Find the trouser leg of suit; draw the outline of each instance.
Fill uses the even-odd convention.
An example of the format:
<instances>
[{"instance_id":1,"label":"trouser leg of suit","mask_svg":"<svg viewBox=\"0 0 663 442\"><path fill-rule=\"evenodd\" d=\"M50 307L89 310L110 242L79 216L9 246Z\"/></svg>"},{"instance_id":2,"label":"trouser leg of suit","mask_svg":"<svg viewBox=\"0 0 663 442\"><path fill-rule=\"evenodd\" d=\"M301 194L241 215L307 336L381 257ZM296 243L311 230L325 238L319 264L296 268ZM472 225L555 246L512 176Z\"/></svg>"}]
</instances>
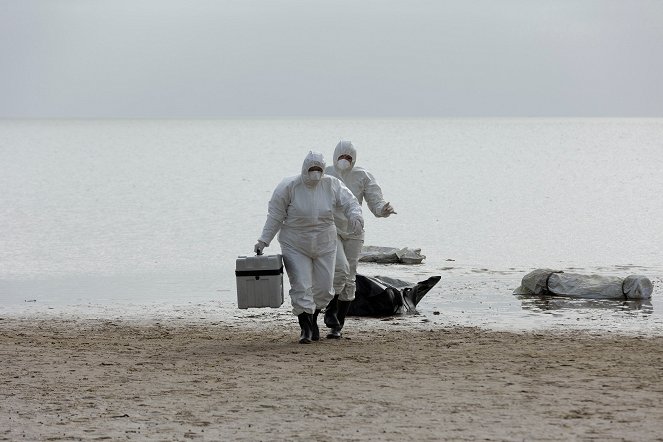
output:
<instances>
[{"instance_id":1,"label":"trouser leg of suit","mask_svg":"<svg viewBox=\"0 0 663 442\"><path fill-rule=\"evenodd\" d=\"M317 310L325 308L334 296L333 280L334 274L334 268L336 256L336 249L332 249L318 256L313 261L313 278L312 283L313 299Z\"/></svg>"},{"instance_id":2,"label":"trouser leg of suit","mask_svg":"<svg viewBox=\"0 0 663 442\"><path fill-rule=\"evenodd\" d=\"M299 315L303 313L313 314L316 310L316 306L313 295L314 260L300 251L286 244L281 243L282 253L284 263L291 287L289 293L294 315Z\"/></svg>"},{"instance_id":3,"label":"trouser leg of suit","mask_svg":"<svg viewBox=\"0 0 663 442\"><path fill-rule=\"evenodd\" d=\"M356 283L356 275L359 257L363 244L363 239L342 239L339 235L337 243L337 254L334 277L334 288L336 293L339 297L339 301L351 301L355 299Z\"/></svg>"},{"instance_id":4,"label":"trouser leg of suit","mask_svg":"<svg viewBox=\"0 0 663 442\"><path fill-rule=\"evenodd\" d=\"M337 236L337 247L335 263L333 286L336 295L340 295L344 291L347 279L350 271L348 262L343 244L343 239L339 236Z\"/></svg>"},{"instance_id":5,"label":"trouser leg of suit","mask_svg":"<svg viewBox=\"0 0 663 442\"><path fill-rule=\"evenodd\" d=\"M363 239L348 239L343 242L346 257L349 267L349 273L344 294L339 296L339 301L351 301L355 299L356 285L356 277L359 257L364 243Z\"/></svg>"}]
</instances>

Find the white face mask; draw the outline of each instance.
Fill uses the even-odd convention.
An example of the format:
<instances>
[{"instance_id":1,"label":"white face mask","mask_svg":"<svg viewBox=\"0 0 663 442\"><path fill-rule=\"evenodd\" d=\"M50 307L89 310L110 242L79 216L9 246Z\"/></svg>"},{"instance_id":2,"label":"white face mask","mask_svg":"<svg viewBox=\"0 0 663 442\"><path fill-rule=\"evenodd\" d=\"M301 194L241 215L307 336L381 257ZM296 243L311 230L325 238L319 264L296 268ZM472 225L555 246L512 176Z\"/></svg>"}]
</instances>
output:
<instances>
[{"instance_id":1,"label":"white face mask","mask_svg":"<svg viewBox=\"0 0 663 442\"><path fill-rule=\"evenodd\" d=\"M309 171L308 174L310 180L313 181L320 181L322 176L322 172L318 171Z\"/></svg>"},{"instance_id":2,"label":"white face mask","mask_svg":"<svg viewBox=\"0 0 663 442\"><path fill-rule=\"evenodd\" d=\"M350 168L351 166L351 162L346 159L342 159L337 161L337 167L341 170L346 170Z\"/></svg>"}]
</instances>

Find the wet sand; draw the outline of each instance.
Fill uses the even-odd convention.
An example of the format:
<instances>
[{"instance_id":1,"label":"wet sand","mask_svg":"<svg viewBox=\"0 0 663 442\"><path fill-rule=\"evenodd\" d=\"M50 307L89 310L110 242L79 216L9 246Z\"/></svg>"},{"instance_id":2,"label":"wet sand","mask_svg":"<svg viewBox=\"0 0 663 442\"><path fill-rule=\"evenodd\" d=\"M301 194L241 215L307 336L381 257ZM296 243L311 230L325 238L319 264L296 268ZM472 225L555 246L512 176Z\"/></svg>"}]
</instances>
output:
<instances>
[{"instance_id":1,"label":"wet sand","mask_svg":"<svg viewBox=\"0 0 663 442\"><path fill-rule=\"evenodd\" d=\"M417 319L350 319L345 339L301 345L296 342L297 326L291 316L270 314L231 321L186 317L136 319L35 315L2 317L0 324L0 440L335 440L354 441L377 440L663 440L663 337L625 336L574 331L511 333L458 327L446 328Z\"/></svg>"}]
</instances>

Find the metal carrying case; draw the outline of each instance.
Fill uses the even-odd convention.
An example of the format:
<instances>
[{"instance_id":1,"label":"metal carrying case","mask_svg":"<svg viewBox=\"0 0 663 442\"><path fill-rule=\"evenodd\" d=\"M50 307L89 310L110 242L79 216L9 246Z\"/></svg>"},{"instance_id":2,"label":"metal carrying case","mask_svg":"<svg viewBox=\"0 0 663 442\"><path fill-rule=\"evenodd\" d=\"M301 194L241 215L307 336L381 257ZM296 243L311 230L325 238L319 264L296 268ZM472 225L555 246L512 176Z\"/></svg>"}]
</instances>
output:
<instances>
[{"instance_id":1,"label":"metal carrying case","mask_svg":"<svg viewBox=\"0 0 663 442\"><path fill-rule=\"evenodd\" d=\"M260 308L264 307L279 308L283 303L284 298L283 291L283 270L282 255L278 254L275 255L239 256L236 261L236 274L238 308L242 309L251 308Z\"/></svg>"}]
</instances>

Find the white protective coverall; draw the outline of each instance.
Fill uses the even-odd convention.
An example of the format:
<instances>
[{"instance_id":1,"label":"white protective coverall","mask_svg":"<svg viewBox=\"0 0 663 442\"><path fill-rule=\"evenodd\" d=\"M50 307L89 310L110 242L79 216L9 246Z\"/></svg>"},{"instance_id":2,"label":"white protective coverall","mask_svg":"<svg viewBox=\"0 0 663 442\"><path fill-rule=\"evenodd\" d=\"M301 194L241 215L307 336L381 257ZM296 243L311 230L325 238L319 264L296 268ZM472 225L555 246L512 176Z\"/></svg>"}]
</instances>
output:
<instances>
[{"instance_id":1,"label":"white protective coverall","mask_svg":"<svg viewBox=\"0 0 663 442\"><path fill-rule=\"evenodd\" d=\"M361 205L365 198L370 211L377 217L388 217L392 212L384 210L388 203L384 200L381 188L371 173L361 167L356 166L357 151L351 141L342 140L336 146L333 157L333 166L328 166L325 171L327 175L337 177L350 189ZM352 301L355 297L356 285L355 281L358 261L364 241L364 231L356 233L351 231L349 219L342 210L335 210L334 218L338 234L338 243L334 279L334 289L340 301ZM342 170L338 165L338 160L341 155L349 155L352 159L349 168Z\"/></svg>"},{"instance_id":2,"label":"white protective coverall","mask_svg":"<svg viewBox=\"0 0 663 442\"><path fill-rule=\"evenodd\" d=\"M333 286L333 278L337 238L333 215L335 209L344 214L345 218L352 221L361 231L363 226L361 206L350 190L337 178L323 174L319 181L311 180L308 169L316 165L325 171L325 164L322 154L310 151L304 160L301 175L285 178L275 189L268 205L268 216L259 240L269 245L278 231L284 262L291 286L290 295L294 314L308 313L313 314L315 310L325 308L334 295Z\"/></svg>"}]
</instances>

